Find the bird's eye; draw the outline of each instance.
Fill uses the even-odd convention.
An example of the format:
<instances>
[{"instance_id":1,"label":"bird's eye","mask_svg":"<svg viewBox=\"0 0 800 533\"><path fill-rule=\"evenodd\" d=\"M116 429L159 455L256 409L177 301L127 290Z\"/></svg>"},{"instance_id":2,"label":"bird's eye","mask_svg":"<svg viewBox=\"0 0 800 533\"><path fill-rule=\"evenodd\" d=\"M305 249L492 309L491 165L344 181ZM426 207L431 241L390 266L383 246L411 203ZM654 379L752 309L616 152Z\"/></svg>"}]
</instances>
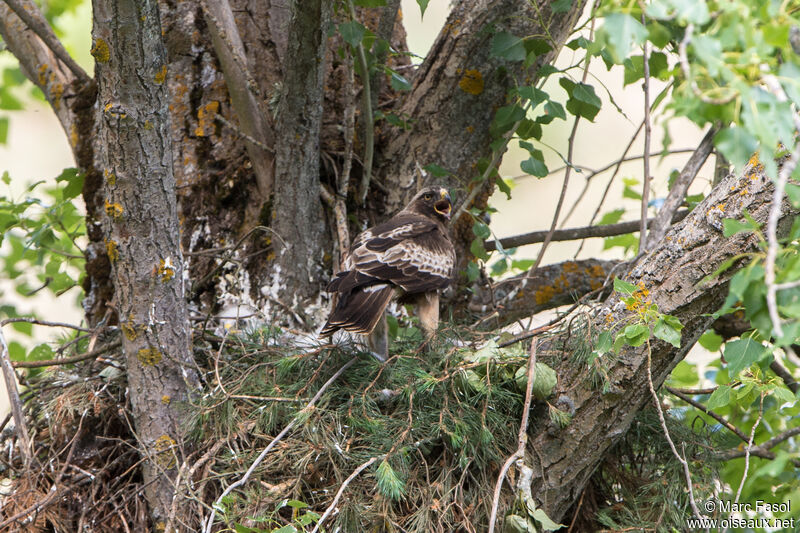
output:
<instances>
[{"instance_id":1,"label":"bird's eye","mask_svg":"<svg viewBox=\"0 0 800 533\"><path fill-rule=\"evenodd\" d=\"M430 194L425 194L424 196L424 200L429 201L432 199L432 195Z\"/></svg>"}]
</instances>

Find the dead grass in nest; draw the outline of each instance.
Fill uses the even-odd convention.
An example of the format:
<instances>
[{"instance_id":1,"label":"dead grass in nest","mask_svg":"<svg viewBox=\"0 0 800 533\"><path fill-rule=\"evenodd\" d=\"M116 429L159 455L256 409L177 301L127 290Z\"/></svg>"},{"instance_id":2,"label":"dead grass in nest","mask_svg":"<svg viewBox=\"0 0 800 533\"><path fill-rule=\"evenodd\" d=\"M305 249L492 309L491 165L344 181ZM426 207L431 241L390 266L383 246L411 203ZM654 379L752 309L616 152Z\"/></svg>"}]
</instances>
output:
<instances>
[{"instance_id":1,"label":"dead grass in nest","mask_svg":"<svg viewBox=\"0 0 800 533\"><path fill-rule=\"evenodd\" d=\"M500 465L514 449L523 399L514 374L525 363L524 350L506 350L489 360L478 355L463 332L449 331L426 353L418 352L419 338L406 335L395 344L392 357L383 365L364 353L324 394L316 405L302 416L294 430L272 450L246 485L223 500L214 531L230 529L258 533L292 525L299 531L312 531L315 520L327 509L343 482L366 460L377 460L351 481L323 528L327 531L473 532L487 528L491 495ZM1 498L0 531L32 526L41 531L151 531L144 501L138 447L133 435L124 373L96 361L72 367L55 368L29 381L25 404L34 436L36 463L26 470L16 455L0 467L0 476L10 480L10 493ZM224 488L238 480L265 446L301 411L321 385L357 352L332 347L296 348L266 328L220 338L196 332L195 356L204 374L205 390L190 407L191 419L186 429L192 448L179 470L178 506L184 531L197 531ZM103 360L121 366L122 354L114 354ZM5 430L6 447L14 441L13 432ZM31 509L45 501L40 513Z\"/></svg>"}]
</instances>

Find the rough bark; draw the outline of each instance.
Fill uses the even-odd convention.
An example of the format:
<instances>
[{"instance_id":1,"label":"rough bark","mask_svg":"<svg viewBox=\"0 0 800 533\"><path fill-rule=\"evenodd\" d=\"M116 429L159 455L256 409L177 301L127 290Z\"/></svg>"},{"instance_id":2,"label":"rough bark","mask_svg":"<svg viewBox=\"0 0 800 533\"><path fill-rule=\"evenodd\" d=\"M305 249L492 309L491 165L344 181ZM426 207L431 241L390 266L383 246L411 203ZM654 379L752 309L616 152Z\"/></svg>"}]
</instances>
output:
<instances>
[{"instance_id":1,"label":"rough bark","mask_svg":"<svg viewBox=\"0 0 800 533\"><path fill-rule=\"evenodd\" d=\"M171 481L183 457L184 445L181 424L190 391L197 383L190 347L191 339L184 292L183 258L180 246L169 117L169 96L166 86L167 63L156 0L99 0L94 3L93 37L100 106L98 123L99 157L103 169L106 252L111 263L115 294L115 307L124 335L123 346L136 432L141 447L146 496L156 528L166 520L171 505L173 489Z\"/></svg>"},{"instance_id":2,"label":"rough bark","mask_svg":"<svg viewBox=\"0 0 800 533\"><path fill-rule=\"evenodd\" d=\"M333 6L326 0L314 0L293 4L285 66L285 72L278 113L276 156L276 175L274 209L272 215L272 226L276 234L272 242L277 251L271 288L273 299L293 298L285 303L296 309L304 299L319 297L326 237L320 194L319 168L320 164L320 130L322 121L327 34ZM330 270L330 260L325 270ZM319 320L324 313L314 319Z\"/></svg>"},{"instance_id":3,"label":"rough bark","mask_svg":"<svg viewBox=\"0 0 800 533\"><path fill-rule=\"evenodd\" d=\"M680 350L660 341L652 342L652 373L655 386L660 386L674 367L684 356L711 323L707 314L716 310L726 296L728 283L736 268L700 284L701 280L713 272L726 260L738 254L758 251L758 238L752 234L738 234L726 239L722 232L722 219L740 218L745 208L756 221L764 223L770 207L772 184L759 168L748 166L742 177L731 176L722 181L688 217L673 227L655 249L647 254L625 279L630 282L644 284L660 311L678 317L684 325ZM562 520L607 451L627 431L635 414L651 399L647 384L647 344L639 348L625 348L607 370L608 392L603 394L591 384L590 370L574 361L568 353L560 352L558 403L571 409L573 417L566 429L559 429L549 423L546 411L537 416L529 446L535 471L531 485L533 495L553 519ZM595 332L613 327L626 316L625 307L613 296L590 319L590 326ZM787 232L794 214L785 202L779 230Z\"/></svg>"},{"instance_id":4,"label":"rough bark","mask_svg":"<svg viewBox=\"0 0 800 533\"><path fill-rule=\"evenodd\" d=\"M491 155L489 129L497 108L507 103L508 90L516 84L515 80L535 85L539 67L553 60L572 30L585 5L585 0L575 1L567 12L554 13L550 1L521 2L514 0L461 0L454 5L444 27L416 75L414 86L399 108L399 114L412 118L412 127L407 130L392 128L385 148L377 154L375 175L381 177L388 192L385 206L388 213L401 209L420 186L442 183L463 199L472 187L481 187L472 205L484 208L494 187L494 179L475 184L470 181L479 176L478 161ZM494 33L489 28L518 36L544 40L551 50L541 54L527 70L522 62L511 62L491 55L491 44ZM472 223L464 216L461 222L456 221L451 230L456 241L459 260L462 265L469 259L469 244L474 237L471 231ZM437 164L452 173L448 178L420 176L419 169L429 164Z\"/></svg>"}]
</instances>

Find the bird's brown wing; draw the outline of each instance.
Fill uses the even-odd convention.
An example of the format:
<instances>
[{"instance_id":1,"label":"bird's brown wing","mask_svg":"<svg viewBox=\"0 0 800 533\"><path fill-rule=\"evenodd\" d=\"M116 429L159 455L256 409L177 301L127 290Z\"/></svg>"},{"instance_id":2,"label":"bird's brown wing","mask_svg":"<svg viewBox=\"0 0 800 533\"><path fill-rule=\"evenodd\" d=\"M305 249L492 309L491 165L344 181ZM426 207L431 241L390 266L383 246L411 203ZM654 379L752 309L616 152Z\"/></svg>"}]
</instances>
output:
<instances>
[{"instance_id":1,"label":"bird's brown wing","mask_svg":"<svg viewBox=\"0 0 800 533\"><path fill-rule=\"evenodd\" d=\"M455 262L455 252L449 239L436 223L421 215L403 213L376 227L365 231L356 238L345 264L345 271L339 273L327 289L340 295L337 305L322 332L324 336L340 328L363 333L371 331L397 287L408 293L422 293L447 287L451 279Z\"/></svg>"}]
</instances>

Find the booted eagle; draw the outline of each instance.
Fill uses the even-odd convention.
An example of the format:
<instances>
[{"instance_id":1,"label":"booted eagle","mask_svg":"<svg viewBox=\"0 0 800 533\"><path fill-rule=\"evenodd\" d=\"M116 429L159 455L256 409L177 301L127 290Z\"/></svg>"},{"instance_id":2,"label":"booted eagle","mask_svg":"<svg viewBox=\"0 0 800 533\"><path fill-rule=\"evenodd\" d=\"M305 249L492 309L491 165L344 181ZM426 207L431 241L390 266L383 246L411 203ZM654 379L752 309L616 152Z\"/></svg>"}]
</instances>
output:
<instances>
[{"instance_id":1,"label":"booted eagle","mask_svg":"<svg viewBox=\"0 0 800 533\"><path fill-rule=\"evenodd\" d=\"M436 332L439 316L439 303L438 290L445 288L450 284L455 262L455 250L449 238L445 224L449 220L452 206L450 196L445 188L431 187L419 192L404 209L387 221L363 232L356 237L345 260L344 267L328 285L327 290L338 294L338 301L320 335L327 336L340 329L366 335L370 334L382 318L386 307L396 293L403 302L416 303L421 324L428 338Z\"/></svg>"}]
</instances>

